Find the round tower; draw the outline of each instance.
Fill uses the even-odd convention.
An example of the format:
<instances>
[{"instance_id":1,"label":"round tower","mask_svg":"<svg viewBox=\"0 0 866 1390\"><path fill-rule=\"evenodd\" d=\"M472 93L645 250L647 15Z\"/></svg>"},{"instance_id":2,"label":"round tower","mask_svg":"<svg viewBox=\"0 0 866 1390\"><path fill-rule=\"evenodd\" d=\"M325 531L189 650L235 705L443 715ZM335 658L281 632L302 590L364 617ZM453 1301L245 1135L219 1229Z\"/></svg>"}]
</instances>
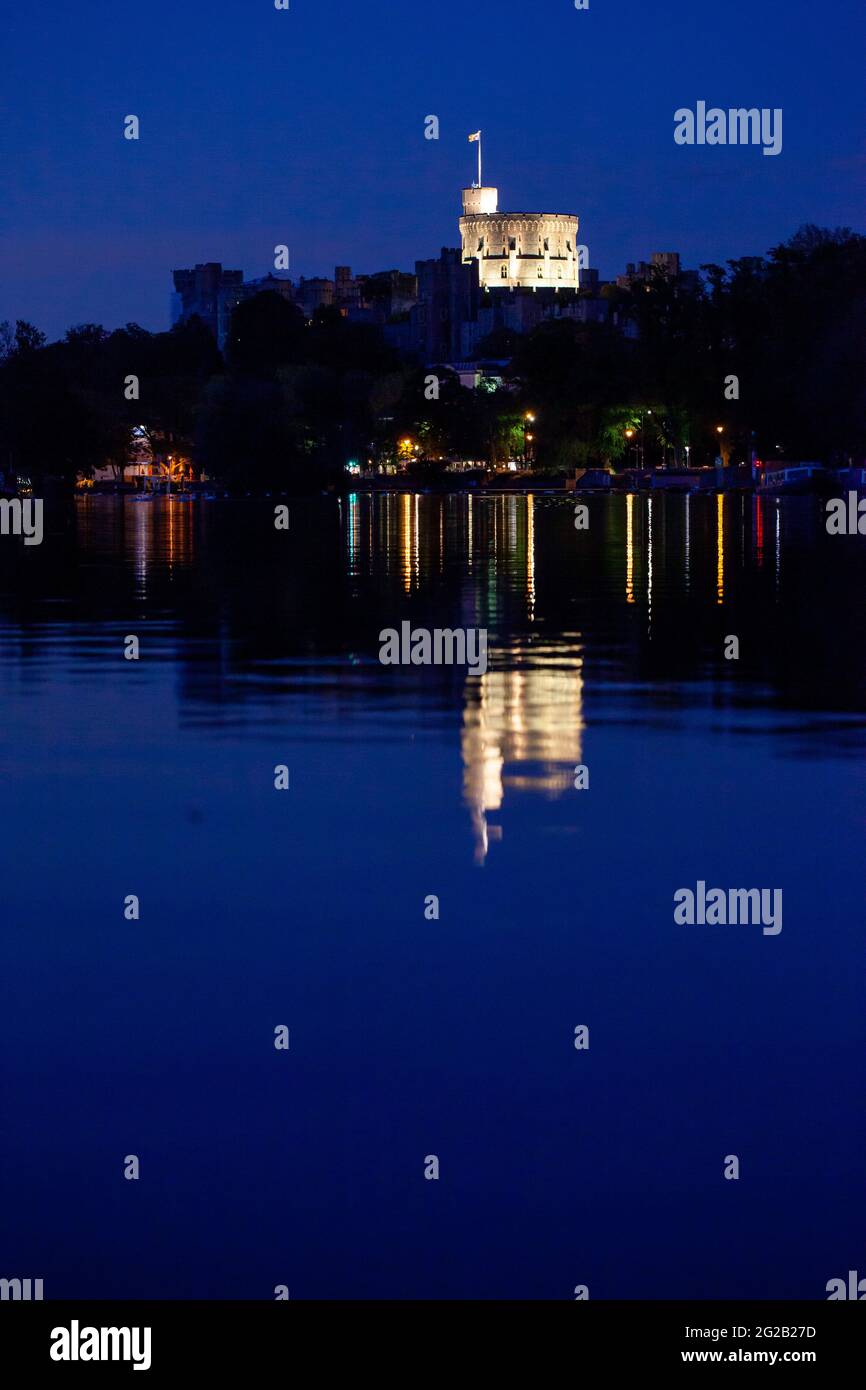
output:
<instances>
[{"instance_id":1,"label":"round tower","mask_svg":"<svg viewBox=\"0 0 866 1390\"><path fill-rule=\"evenodd\" d=\"M463 190L463 214L459 222L463 263L478 261L479 280L482 288L561 289L579 289L578 217L572 215L535 213L510 213L498 211L498 188L474 186Z\"/></svg>"}]
</instances>

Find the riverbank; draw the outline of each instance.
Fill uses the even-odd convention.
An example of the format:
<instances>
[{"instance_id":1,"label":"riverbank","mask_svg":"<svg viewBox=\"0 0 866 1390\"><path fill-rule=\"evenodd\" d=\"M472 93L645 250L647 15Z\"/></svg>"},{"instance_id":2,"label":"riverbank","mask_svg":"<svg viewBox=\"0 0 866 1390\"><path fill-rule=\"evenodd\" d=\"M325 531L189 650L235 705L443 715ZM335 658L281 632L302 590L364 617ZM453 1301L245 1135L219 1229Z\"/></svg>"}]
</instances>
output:
<instances>
[{"instance_id":1,"label":"riverbank","mask_svg":"<svg viewBox=\"0 0 866 1390\"><path fill-rule=\"evenodd\" d=\"M655 470L627 470L617 473L600 468L581 469L568 473L468 470L431 474L423 471L345 476L325 486L312 480L306 495L371 493L478 494L516 494L651 493L655 492L700 493L802 494L831 497L841 490L866 491L866 467L826 468L817 463L782 463L770 467L739 465L727 467ZM199 499L207 501L290 495L288 490L245 490L211 481L189 481L172 489L171 496L186 501ZM77 489L78 496L123 496L143 500L166 495L165 486L158 480L142 479L143 487L105 481ZM292 488L291 495L305 495Z\"/></svg>"}]
</instances>

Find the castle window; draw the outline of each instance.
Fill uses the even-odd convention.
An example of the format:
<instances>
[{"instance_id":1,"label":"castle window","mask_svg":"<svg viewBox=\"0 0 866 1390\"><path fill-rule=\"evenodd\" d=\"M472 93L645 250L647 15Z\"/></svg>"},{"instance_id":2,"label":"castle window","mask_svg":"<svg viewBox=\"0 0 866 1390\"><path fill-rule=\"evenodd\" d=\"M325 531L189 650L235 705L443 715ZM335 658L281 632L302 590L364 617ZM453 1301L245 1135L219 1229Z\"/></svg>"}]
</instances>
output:
<instances>
[{"instance_id":1,"label":"castle window","mask_svg":"<svg viewBox=\"0 0 866 1390\"><path fill-rule=\"evenodd\" d=\"M543 268L539 267L538 272L538 278L542 280L544 275Z\"/></svg>"},{"instance_id":2,"label":"castle window","mask_svg":"<svg viewBox=\"0 0 866 1390\"><path fill-rule=\"evenodd\" d=\"M566 240L566 245L568 252L572 252L572 246L570 240Z\"/></svg>"},{"instance_id":3,"label":"castle window","mask_svg":"<svg viewBox=\"0 0 866 1390\"><path fill-rule=\"evenodd\" d=\"M478 242L478 248L477 246L478 251L482 251L484 247L484 237L482 236Z\"/></svg>"},{"instance_id":4,"label":"castle window","mask_svg":"<svg viewBox=\"0 0 866 1390\"><path fill-rule=\"evenodd\" d=\"M549 239L545 238L544 241L544 251L547 252L549 251Z\"/></svg>"},{"instance_id":5,"label":"castle window","mask_svg":"<svg viewBox=\"0 0 866 1390\"><path fill-rule=\"evenodd\" d=\"M507 279L508 275L508 271L507 266L503 265L501 268L501 278Z\"/></svg>"},{"instance_id":6,"label":"castle window","mask_svg":"<svg viewBox=\"0 0 866 1390\"><path fill-rule=\"evenodd\" d=\"M509 249L514 252L517 248L516 238L509 238Z\"/></svg>"}]
</instances>

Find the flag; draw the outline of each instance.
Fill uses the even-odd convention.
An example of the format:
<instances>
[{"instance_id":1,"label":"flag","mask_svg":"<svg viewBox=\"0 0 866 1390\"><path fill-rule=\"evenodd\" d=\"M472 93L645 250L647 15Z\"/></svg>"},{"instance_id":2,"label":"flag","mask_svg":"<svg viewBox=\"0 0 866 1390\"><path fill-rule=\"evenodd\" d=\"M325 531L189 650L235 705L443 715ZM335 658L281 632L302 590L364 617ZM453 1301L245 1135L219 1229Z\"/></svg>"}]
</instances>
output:
<instances>
[{"instance_id":1,"label":"flag","mask_svg":"<svg viewBox=\"0 0 866 1390\"><path fill-rule=\"evenodd\" d=\"M480 141L481 132L480 130L475 133L468 136L469 142L473 142Z\"/></svg>"}]
</instances>

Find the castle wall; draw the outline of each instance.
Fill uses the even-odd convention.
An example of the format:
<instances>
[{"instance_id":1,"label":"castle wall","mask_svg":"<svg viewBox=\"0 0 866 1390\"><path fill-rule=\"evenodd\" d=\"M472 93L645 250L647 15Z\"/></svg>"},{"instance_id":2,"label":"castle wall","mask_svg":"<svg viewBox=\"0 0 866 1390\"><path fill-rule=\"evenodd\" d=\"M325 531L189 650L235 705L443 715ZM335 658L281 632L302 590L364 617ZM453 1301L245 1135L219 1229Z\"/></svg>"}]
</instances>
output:
<instances>
[{"instance_id":1,"label":"castle wall","mask_svg":"<svg viewBox=\"0 0 866 1390\"><path fill-rule=\"evenodd\" d=\"M482 288L560 288L577 289L579 285L578 250L578 217L562 214L496 212L496 189L470 189L464 191L464 213L459 222L463 262L477 260ZM475 211L492 205L493 211Z\"/></svg>"}]
</instances>

